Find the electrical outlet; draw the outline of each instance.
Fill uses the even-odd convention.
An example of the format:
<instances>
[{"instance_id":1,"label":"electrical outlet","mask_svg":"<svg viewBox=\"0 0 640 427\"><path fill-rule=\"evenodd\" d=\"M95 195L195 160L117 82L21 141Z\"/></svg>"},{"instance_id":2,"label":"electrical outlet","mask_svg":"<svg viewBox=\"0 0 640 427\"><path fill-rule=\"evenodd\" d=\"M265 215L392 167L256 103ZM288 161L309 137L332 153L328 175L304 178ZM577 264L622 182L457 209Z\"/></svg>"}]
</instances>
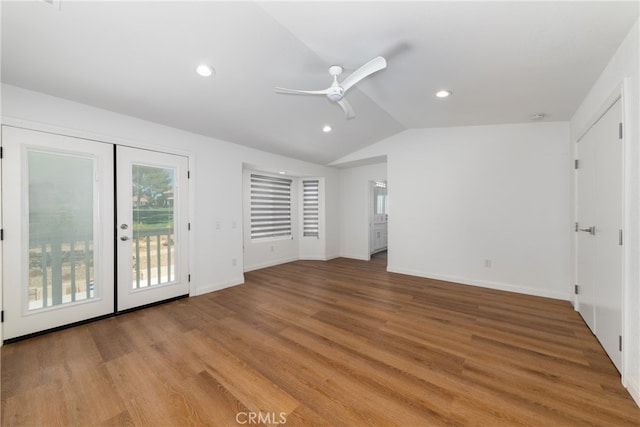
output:
<instances>
[{"instance_id":1,"label":"electrical outlet","mask_svg":"<svg viewBox=\"0 0 640 427\"><path fill-rule=\"evenodd\" d=\"M275 250L274 246L272 244L270 247L270 252L274 252Z\"/></svg>"},{"instance_id":2,"label":"electrical outlet","mask_svg":"<svg viewBox=\"0 0 640 427\"><path fill-rule=\"evenodd\" d=\"M237 259L233 258L235 259L232 259L232 266L236 267L235 266L237 265Z\"/></svg>"},{"instance_id":3,"label":"electrical outlet","mask_svg":"<svg viewBox=\"0 0 640 427\"><path fill-rule=\"evenodd\" d=\"M487 268L491 268L492 266L492 260L490 259L485 259L484 262L484 267Z\"/></svg>"}]
</instances>

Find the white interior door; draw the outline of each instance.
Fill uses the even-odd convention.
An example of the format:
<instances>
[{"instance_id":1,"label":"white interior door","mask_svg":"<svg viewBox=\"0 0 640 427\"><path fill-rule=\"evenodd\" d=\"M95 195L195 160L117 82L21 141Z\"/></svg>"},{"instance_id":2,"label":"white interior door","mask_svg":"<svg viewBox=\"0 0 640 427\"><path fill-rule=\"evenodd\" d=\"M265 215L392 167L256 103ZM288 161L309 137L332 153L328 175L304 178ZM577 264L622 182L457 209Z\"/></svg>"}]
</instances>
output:
<instances>
[{"instance_id":1,"label":"white interior door","mask_svg":"<svg viewBox=\"0 0 640 427\"><path fill-rule=\"evenodd\" d=\"M595 236L591 231L595 225L596 217L595 209L596 207L594 186L595 178L595 169L594 158L596 135L590 132L581 139L578 145L578 151L579 167L577 177L577 216L579 231L577 235L577 273L579 312L592 331L596 331L595 300L596 260Z\"/></svg>"},{"instance_id":2,"label":"white interior door","mask_svg":"<svg viewBox=\"0 0 640 427\"><path fill-rule=\"evenodd\" d=\"M113 250L113 150L111 145L75 138L3 126L2 131L3 160L2 175L2 212L4 235L3 245L4 339L9 339L112 313L114 306Z\"/></svg>"},{"instance_id":3,"label":"white interior door","mask_svg":"<svg viewBox=\"0 0 640 427\"><path fill-rule=\"evenodd\" d=\"M577 240L577 279L579 287L578 301L581 314L617 368L621 371L622 355L619 344L622 335L623 255L622 237L623 219L623 143L619 133L619 127L622 120L621 100L619 98L578 143L578 157L580 162L578 172L578 197L577 216L580 230Z\"/></svg>"},{"instance_id":4,"label":"white interior door","mask_svg":"<svg viewBox=\"0 0 640 427\"><path fill-rule=\"evenodd\" d=\"M121 311L189 294L188 253L188 161L186 157L126 147L117 147L117 249L118 271L117 310Z\"/></svg>"},{"instance_id":5,"label":"white interior door","mask_svg":"<svg viewBox=\"0 0 640 427\"><path fill-rule=\"evenodd\" d=\"M595 147L596 171L594 189L597 203L596 216L596 265L595 288L596 334L603 347L618 369L621 370L622 358L619 341L622 334L622 318L623 248L621 238L621 231L623 227L623 144L619 136L619 125L622 115L621 103L619 99L600 120L593 129L598 137Z\"/></svg>"}]
</instances>

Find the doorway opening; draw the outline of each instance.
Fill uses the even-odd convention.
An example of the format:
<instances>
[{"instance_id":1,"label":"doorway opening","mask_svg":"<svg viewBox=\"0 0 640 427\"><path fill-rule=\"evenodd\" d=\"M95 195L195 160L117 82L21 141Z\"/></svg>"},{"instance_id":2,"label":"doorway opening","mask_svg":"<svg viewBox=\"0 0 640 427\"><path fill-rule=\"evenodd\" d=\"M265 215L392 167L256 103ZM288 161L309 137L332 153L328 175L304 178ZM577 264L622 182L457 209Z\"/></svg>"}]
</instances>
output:
<instances>
[{"instance_id":1,"label":"doorway opening","mask_svg":"<svg viewBox=\"0 0 640 427\"><path fill-rule=\"evenodd\" d=\"M374 254L385 252L385 258L388 245L388 203L387 180L380 180L378 181L370 181L369 226L370 231L369 236L369 253L372 258Z\"/></svg>"}]
</instances>

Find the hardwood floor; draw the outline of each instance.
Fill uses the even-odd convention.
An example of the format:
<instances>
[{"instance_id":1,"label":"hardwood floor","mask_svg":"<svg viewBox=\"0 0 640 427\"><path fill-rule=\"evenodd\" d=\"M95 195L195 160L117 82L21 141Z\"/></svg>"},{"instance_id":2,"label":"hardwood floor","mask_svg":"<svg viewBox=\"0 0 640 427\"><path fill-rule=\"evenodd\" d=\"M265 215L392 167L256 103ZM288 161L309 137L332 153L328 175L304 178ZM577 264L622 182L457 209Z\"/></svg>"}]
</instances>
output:
<instances>
[{"instance_id":1,"label":"hardwood floor","mask_svg":"<svg viewBox=\"0 0 640 427\"><path fill-rule=\"evenodd\" d=\"M322 425L353 426L375 425L426 426L452 425L611 426L640 425L640 410L621 385L618 373L582 320L567 302L387 273L384 253L369 262L341 259L325 262L301 261L247 273L246 284L206 295L182 300L7 345L1 348L2 391L2 425L179 425Z\"/></svg>"}]
</instances>

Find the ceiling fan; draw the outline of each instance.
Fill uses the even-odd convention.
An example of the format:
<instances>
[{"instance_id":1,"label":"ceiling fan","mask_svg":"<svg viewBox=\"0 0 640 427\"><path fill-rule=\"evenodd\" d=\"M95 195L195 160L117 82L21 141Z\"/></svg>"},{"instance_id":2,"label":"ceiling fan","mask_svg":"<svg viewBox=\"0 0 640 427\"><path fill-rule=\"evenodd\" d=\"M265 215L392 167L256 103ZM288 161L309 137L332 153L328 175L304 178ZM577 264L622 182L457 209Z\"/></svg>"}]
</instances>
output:
<instances>
[{"instance_id":1,"label":"ceiling fan","mask_svg":"<svg viewBox=\"0 0 640 427\"><path fill-rule=\"evenodd\" d=\"M343 68L335 65L329 68L329 73L334 79L330 87L326 89L312 91L289 89L278 87L275 88L276 93L302 95L326 95L329 100L340 106L345 113L347 120L355 117L354 110L344 97L348 90L361 80L372 74L385 68L387 64L383 57L378 56L365 64L353 72L340 83L337 78L343 73Z\"/></svg>"}]
</instances>

